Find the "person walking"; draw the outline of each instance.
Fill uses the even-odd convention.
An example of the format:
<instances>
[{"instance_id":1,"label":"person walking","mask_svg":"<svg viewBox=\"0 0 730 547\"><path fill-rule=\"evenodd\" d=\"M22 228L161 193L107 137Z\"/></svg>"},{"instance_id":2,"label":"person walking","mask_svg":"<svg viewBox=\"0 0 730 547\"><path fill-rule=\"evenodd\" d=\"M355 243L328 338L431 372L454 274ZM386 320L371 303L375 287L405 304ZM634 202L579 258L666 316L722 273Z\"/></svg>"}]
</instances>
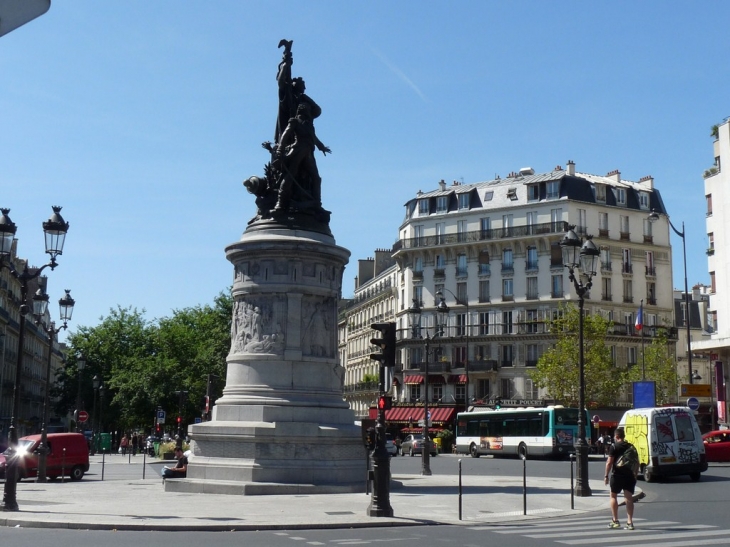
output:
<instances>
[{"instance_id":1,"label":"person walking","mask_svg":"<svg viewBox=\"0 0 730 547\"><path fill-rule=\"evenodd\" d=\"M123 456L126 455L129 443L129 440L126 434L122 437L120 444Z\"/></svg>"},{"instance_id":2,"label":"person walking","mask_svg":"<svg viewBox=\"0 0 730 547\"><path fill-rule=\"evenodd\" d=\"M138 437L136 433L133 433L131 438L132 452L132 456L136 456L138 445Z\"/></svg>"},{"instance_id":3,"label":"person walking","mask_svg":"<svg viewBox=\"0 0 730 547\"><path fill-rule=\"evenodd\" d=\"M620 426L614 432L615 443L610 446L606 463L604 481L606 485L610 484L610 506L612 519L608 527L612 529L617 529L621 527L618 517L618 494L623 491L627 515L627 523L625 527L628 530L634 530L633 518L634 508L633 496L636 484L636 476L631 465L617 465L621 457L630 449L636 450L632 444L625 441L625 430Z\"/></svg>"}]
</instances>

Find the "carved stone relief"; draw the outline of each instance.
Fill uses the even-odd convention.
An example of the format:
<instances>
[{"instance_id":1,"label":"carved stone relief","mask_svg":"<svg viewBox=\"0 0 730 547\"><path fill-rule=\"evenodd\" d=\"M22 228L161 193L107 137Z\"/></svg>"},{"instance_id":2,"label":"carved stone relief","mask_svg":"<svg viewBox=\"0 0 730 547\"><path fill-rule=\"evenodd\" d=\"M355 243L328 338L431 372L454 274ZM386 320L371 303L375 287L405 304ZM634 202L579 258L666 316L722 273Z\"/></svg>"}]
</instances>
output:
<instances>
[{"instance_id":1,"label":"carved stone relief","mask_svg":"<svg viewBox=\"0 0 730 547\"><path fill-rule=\"evenodd\" d=\"M334 304L331 298L325 299L308 299L303 302L302 311L302 354L308 356L332 358L334 355L333 330L336 326L330 312Z\"/></svg>"},{"instance_id":2,"label":"carved stone relief","mask_svg":"<svg viewBox=\"0 0 730 547\"><path fill-rule=\"evenodd\" d=\"M265 298L256 299L248 298L235 301L233 307L233 315L231 329L231 353L242 354L281 354L284 348L286 315L285 305L274 298Z\"/></svg>"}]
</instances>

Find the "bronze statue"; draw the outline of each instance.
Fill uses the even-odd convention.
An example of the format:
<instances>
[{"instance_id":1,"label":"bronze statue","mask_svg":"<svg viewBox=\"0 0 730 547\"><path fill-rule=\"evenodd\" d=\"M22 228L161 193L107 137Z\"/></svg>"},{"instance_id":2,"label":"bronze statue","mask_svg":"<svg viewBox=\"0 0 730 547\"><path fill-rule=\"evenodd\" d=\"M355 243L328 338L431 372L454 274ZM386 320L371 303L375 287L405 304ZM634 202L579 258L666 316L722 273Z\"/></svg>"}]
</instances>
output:
<instances>
[{"instance_id":1,"label":"bronze statue","mask_svg":"<svg viewBox=\"0 0 730 547\"><path fill-rule=\"evenodd\" d=\"M321 196L321 180L314 155L315 147L325 154L332 151L317 138L313 122L323 112L315 101L305 94L306 87L303 78L292 78L291 73L293 58L291 51L293 41L281 40L278 46L284 48L283 57L278 67L277 76L279 102L274 141L261 144L271 155L270 161L264 166L264 177L252 176L244 181L244 185L250 193L256 195L257 215L248 223L251 228L260 224L277 224L329 233L329 212L322 209Z\"/></svg>"}]
</instances>

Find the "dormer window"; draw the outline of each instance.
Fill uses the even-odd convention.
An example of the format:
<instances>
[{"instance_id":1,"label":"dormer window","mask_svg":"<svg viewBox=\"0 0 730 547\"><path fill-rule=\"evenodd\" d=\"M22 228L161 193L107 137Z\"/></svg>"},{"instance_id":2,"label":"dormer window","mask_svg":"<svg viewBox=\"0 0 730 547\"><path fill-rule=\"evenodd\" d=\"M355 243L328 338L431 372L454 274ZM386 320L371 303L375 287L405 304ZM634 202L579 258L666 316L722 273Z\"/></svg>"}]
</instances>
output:
<instances>
[{"instance_id":1,"label":"dormer window","mask_svg":"<svg viewBox=\"0 0 730 547\"><path fill-rule=\"evenodd\" d=\"M427 199L420 199L418 201L419 215L428 215L429 211L429 200Z\"/></svg>"},{"instance_id":2,"label":"dormer window","mask_svg":"<svg viewBox=\"0 0 730 547\"><path fill-rule=\"evenodd\" d=\"M470 193L463 193L458 195L458 202L459 208L460 210L469 209L470 205Z\"/></svg>"},{"instance_id":3,"label":"dormer window","mask_svg":"<svg viewBox=\"0 0 730 547\"><path fill-rule=\"evenodd\" d=\"M559 196L559 181L549 181L546 186L547 194L547 199L557 199Z\"/></svg>"},{"instance_id":4,"label":"dormer window","mask_svg":"<svg viewBox=\"0 0 730 547\"><path fill-rule=\"evenodd\" d=\"M538 201L539 199L539 186L537 185L528 185L527 188L527 197L528 201Z\"/></svg>"},{"instance_id":5,"label":"dormer window","mask_svg":"<svg viewBox=\"0 0 730 547\"><path fill-rule=\"evenodd\" d=\"M448 196L439 196L436 200L436 212L439 213L443 213L447 212L448 206Z\"/></svg>"},{"instance_id":6,"label":"dormer window","mask_svg":"<svg viewBox=\"0 0 730 547\"><path fill-rule=\"evenodd\" d=\"M639 192L639 204L641 209L649 210L649 194L646 192Z\"/></svg>"},{"instance_id":7,"label":"dormer window","mask_svg":"<svg viewBox=\"0 0 730 547\"><path fill-rule=\"evenodd\" d=\"M493 198L494 191L488 191L486 193L485 191L484 201L491 201Z\"/></svg>"},{"instance_id":8,"label":"dormer window","mask_svg":"<svg viewBox=\"0 0 730 547\"><path fill-rule=\"evenodd\" d=\"M595 189L596 201L603 202L605 203L606 199L606 186L602 184L596 184Z\"/></svg>"},{"instance_id":9,"label":"dormer window","mask_svg":"<svg viewBox=\"0 0 730 547\"><path fill-rule=\"evenodd\" d=\"M614 191L615 198L618 205L626 205L626 190L623 188L615 188Z\"/></svg>"},{"instance_id":10,"label":"dormer window","mask_svg":"<svg viewBox=\"0 0 730 547\"><path fill-rule=\"evenodd\" d=\"M516 188L509 188L507 192L507 196L511 201L515 201L518 199L517 194Z\"/></svg>"}]
</instances>

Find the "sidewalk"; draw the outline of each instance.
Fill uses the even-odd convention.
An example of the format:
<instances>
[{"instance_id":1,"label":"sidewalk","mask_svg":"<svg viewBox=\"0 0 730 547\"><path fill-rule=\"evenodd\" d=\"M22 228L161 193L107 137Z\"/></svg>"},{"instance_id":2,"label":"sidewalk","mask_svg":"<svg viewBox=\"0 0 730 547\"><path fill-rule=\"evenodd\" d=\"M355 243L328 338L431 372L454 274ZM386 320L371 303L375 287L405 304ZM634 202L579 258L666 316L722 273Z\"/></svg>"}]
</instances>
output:
<instances>
[{"instance_id":1,"label":"sidewalk","mask_svg":"<svg viewBox=\"0 0 730 547\"><path fill-rule=\"evenodd\" d=\"M602 483L591 482L592 497L574 498L575 510L571 510L570 481L564 478L527 477L527 516L523 515L523 486L521 477L495 477L463 476L462 520L459 520L458 475L394 475L390 496L394 518L368 517L370 497L364 493L354 494L270 496L237 496L164 492L161 478L147 468L146 479L141 479L142 459L139 455L130 468L137 471L135 478L100 481L101 457L94 456L90 475L80 482L61 482L37 483L26 481L19 483L17 496L20 512L10 513L0 512L0 525L7 526L108 530L224 531L243 530L372 527L439 524L470 525L560 516L604 510L608 518L608 489ZM128 464L127 458L106 457L106 469L109 474L121 463ZM159 465L153 459L148 465ZM643 495L637 487L637 496Z\"/></svg>"}]
</instances>

